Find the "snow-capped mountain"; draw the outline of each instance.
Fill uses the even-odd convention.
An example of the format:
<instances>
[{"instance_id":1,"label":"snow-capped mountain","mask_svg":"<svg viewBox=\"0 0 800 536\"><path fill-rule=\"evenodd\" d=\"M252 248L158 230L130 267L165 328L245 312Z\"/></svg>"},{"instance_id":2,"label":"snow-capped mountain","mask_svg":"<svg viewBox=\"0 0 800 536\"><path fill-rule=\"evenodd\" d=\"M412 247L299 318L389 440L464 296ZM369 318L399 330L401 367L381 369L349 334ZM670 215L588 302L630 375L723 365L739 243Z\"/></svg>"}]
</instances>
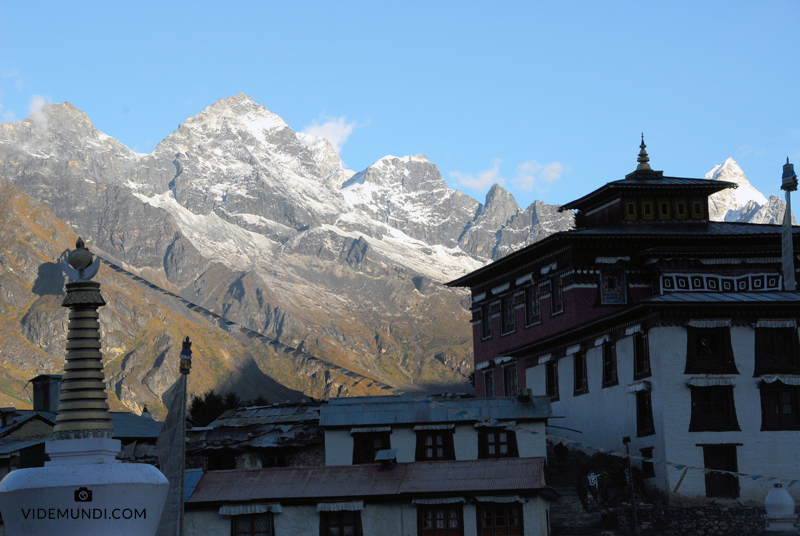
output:
<instances>
[{"instance_id":1,"label":"snow-capped mountain","mask_svg":"<svg viewBox=\"0 0 800 536\"><path fill-rule=\"evenodd\" d=\"M781 224L786 206L785 202L775 195L771 195L768 199L750 184L741 168L731 157L724 162L715 166L705 175L705 179L726 181L735 183L739 186L734 189L726 189L709 197L709 214L711 220L719 221L760 223L767 224Z\"/></svg>"},{"instance_id":2,"label":"snow-capped mountain","mask_svg":"<svg viewBox=\"0 0 800 536\"><path fill-rule=\"evenodd\" d=\"M489 193L484 204L448 187L436 166L423 156L383 157L359 173L345 169L329 141L293 131L282 119L243 94L220 100L184 122L149 154L136 153L94 128L86 114L65 103L44 106L45 124L30 118L0 127L0 175L50 207L57 216L85 238L91 247L134 272L217 313L321 357L395 384L463 384L471 368L472 345L466 292L441 285L550 233L571 227L572 215L538 201L523 211L510 194L497 185ZM150 365L119 372L140 393ZM292 368L272 372L294 381L303 373ZM124 359L111 352L108 359Z\"/></svg>"}]
</instances>

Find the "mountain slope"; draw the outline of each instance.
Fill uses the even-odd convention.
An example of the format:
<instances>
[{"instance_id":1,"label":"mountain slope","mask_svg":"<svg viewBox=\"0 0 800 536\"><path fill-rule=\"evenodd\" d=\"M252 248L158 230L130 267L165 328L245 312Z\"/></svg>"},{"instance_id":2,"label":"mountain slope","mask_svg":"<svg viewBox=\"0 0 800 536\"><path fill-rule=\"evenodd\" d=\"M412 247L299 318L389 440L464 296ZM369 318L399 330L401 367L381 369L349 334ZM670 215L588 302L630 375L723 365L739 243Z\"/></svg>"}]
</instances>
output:
<instances>
[{"instance_id":1,"label":"mountain slope","mask_svg":"<svg viewBox=\"0 0 800 536\"><path fill-rule=\"evenodd\" d=\"M0 175L46 204L55 214L113 262L236 322L288 344L389 383L441 389L452 385L464 390L472 353L467 293L441 285L500 256L571 225L571 216L538 202L523 211L503 188L494 188L483 205L446 185L435 165L422 156L384 157L359 174L346 170L328 141L297 134L281 119L243 94L220 100L188 120L147 155L135 153L93 127L86 114L65 103L44 106L44 123L32 117L0 128ZM298 386L294 378L279 377L283 381Z\"/></svg>"}]
</instances>

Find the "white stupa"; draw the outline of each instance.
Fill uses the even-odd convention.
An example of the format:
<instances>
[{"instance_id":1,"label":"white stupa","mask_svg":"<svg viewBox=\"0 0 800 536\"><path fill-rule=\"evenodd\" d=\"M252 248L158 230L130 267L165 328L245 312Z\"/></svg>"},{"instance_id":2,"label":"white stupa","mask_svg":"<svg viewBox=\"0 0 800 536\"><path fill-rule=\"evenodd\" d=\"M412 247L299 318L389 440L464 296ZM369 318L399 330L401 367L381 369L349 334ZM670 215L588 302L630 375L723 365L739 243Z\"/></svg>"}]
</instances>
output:
<instances>
[{"instance_id":1,"label":"white stupa","mask_svg":"<svg viewBox=\"0 0 800 536\"><path fill-rule=\"evenodd\" d=\"M106 304L100 293L100 283L91 280L97 273L100 264L78 238L76 249L69 254L69 265L62 261L63 268L70 279L62 306L70 307L65 368L53 441L46 443L46 451L50 458L45 467L13 470L0 483L0 509L7 534L14 536L20 535L99 536L125 535L152 536L157 530L169 484L163 474L151 465L119 462L116 457L121 448L120 441L112 438L113 430L109 413L102 362L98 308Z\"/></svg>"}]
</instances>

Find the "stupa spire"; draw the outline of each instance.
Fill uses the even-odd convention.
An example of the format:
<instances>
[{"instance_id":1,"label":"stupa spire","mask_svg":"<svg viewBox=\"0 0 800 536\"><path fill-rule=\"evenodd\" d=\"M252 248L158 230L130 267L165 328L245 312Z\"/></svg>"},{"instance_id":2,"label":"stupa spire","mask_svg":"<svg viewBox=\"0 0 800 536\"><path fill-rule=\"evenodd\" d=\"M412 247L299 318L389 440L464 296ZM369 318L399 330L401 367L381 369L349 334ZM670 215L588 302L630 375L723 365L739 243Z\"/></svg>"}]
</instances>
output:
<instances>
[{"instance_id":1,"label":"stupa spire","mask_svg":"<svg viewBox=\"0 0 800 536\"><path fill-rule=\"evenodd\" d=\"M100 261L95 259L82 240L78 238L75 249L68 254L67 262L62 261L62 267L71 280L66 285L66 295L61 306L70 308L66 350L66 359L54 435L56 439L112 438L113 431L105 387L105 379L102 362L98 308L106 304L100 292L100 283L91 280L97 273Z\"/></svg>"},{"instance_id":2,"label":"stupa spire","mask_svg":"<svg viewBox=\"0 0 800 536\"><path fill-rule=\"evenodd\" d=\"M637 160L639 163L635 171L652 171L652 170L649 164L649 157L646 151L646 145L643 138L643 132L642 135L642 140L640 146L640 151Z\"/></svg>"}]
</instances>

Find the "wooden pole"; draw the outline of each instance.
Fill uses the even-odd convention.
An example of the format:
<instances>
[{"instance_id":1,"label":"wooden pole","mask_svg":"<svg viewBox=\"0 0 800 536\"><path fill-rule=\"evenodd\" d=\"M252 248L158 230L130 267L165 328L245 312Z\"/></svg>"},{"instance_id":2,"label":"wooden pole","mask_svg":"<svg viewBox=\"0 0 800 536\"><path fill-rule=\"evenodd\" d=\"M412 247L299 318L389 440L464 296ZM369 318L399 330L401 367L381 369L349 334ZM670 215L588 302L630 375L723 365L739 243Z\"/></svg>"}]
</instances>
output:
<instances>
[{"instance_id":1,"label":"wooden pole","mask_svg":"<svg viewBox=\"0 0 800 536\"><path fill-rule=\"evenodd\" d=\"M192 354L191 347L192 343L187 335L182 344L182 350L180 356L180 365L179 369L182 376L181 381L181 395L182 401L180 423L181 456L180 465L181 469L180 478L180 513L179 536L184 536L185 479L186 453L186 411L188 376L191 370Z\"/></svg>"}]
</instances>

